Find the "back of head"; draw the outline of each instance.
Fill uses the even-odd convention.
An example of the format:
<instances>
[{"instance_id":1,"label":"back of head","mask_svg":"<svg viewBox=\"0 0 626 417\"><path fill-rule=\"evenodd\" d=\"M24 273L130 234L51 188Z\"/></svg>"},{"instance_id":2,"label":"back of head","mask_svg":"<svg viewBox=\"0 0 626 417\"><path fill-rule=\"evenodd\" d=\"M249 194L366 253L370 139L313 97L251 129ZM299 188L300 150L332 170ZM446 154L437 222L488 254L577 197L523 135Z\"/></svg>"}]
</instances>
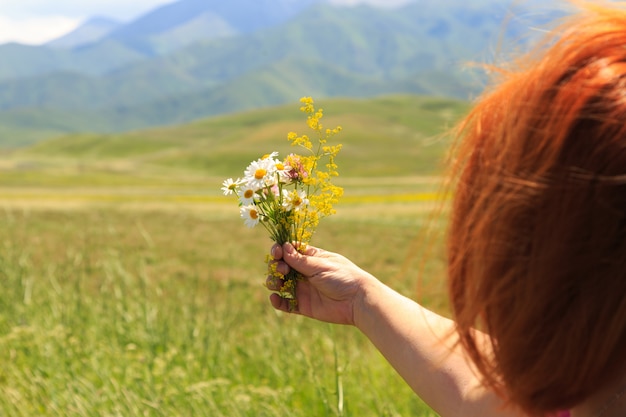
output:
<instances>
[{"instance_id":1,"label":"back of head","mask_svg":"<svg viewBox=\"0 0 626 417\"><path fill-rule=\"evenodd\" d=\"M523 58L516 70L503 73L503 79L481 99L460 127L460 140L456 155L458 176L449 236L449 265L450 295L462 342L490 386L497 389L529 413L537 415L575 405L626 370L626 9L614 3L603 6L583 4L580 12L570 18L540 50ZM470 330L478 325L491 335L493 355L482 354Z\"/></svg>"}]
</instances>

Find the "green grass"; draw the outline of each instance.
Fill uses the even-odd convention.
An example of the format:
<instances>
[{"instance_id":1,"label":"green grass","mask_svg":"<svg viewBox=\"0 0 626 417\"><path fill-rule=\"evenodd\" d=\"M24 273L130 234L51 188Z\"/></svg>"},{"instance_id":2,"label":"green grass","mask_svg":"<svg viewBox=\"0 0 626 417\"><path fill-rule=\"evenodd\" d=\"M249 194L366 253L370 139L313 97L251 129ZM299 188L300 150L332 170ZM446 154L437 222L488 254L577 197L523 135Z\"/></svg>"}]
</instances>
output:
<instances>
[{"instance_id":1,"label":"green grass","mask_svg":"<svg viewBox=\"0 0 626 417\"><path fill-rule=\"evenodd\" d=\"M292 152L285 135L292 130L304 133L305 117L294 105L202 120L188 125L110 135L83 134L63 137L1 154L0 173L0 416L316 416L434 416L366 339L354 328L330 325L275 312L267 301L265 256L271 244L263 228L248 230L240 222L236 201L220 194L223 179L240 176L249 162L271 151ZM325 126L343 125L344 130L337 140L345 145L337 161L345 194L336 216L324 219L312 243L343 254L402 293L439 312L447 314L441 234L444 225L430 215L433 208L441 205L438 195L442 160L450 142L442 133L468 108L465 103L422 97L398 96L366 100L335 100L319 103L326 110Z\"/></svg>"},{"instance_id":2,"label":"green grass","mask_svg":"<svg viewBox=\"0 0 626 417\"><path fill-rule=\"evenodd\" d=\"M136 416L433 416L376 351L354 328L329 325L274 312L267 301L264 283L264 255L270 244L262 230L246 230L235 217L217 213L123 211L113 209L77 211L5 211L0 217L0 283L0 353L3 366L0 371L0 414L15 416L92 416L113 415ZM418 275L412 266L407 274L405 265L420 263L407 244L419 237L425 216L394 217L394 221L353 215L330 220L320 230L315 243L346 254L394 287L432 307L446 310L441 301L440 261L434 258L428 263L430 281L422 284L422 294L416 294ZM343 391L343 402L339 405L338 387ZM354 246L354 235L359 237L359 246Z\"/></svg>"}]
</instances>

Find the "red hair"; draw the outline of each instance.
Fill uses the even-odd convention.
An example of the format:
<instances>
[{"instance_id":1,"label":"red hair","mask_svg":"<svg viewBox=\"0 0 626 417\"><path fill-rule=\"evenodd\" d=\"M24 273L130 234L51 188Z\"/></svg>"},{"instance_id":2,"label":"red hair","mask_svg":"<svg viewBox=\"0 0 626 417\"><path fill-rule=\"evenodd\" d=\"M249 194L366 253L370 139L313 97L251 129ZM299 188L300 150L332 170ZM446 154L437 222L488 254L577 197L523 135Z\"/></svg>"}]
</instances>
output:
<instances>
[{"instance_id":1,"label":"red hair","mask_svg":"<svg viewBox=\"0 0 626 417\"><path fill-rule=\"evenodd\" d=\"M518 70L504 73L499 85L484 95L460 126L455 168L457 181L448 241L449 261L449 291L461 342L489 386L531 415L544 415L555 410L570 408L625 372L626 358L626 11L618 7L586 4L554 33L558 34L539 51L524 57ZM488 333L491 343L487 354L472 332L477 326Z\"/></svg>"}]
</instances>

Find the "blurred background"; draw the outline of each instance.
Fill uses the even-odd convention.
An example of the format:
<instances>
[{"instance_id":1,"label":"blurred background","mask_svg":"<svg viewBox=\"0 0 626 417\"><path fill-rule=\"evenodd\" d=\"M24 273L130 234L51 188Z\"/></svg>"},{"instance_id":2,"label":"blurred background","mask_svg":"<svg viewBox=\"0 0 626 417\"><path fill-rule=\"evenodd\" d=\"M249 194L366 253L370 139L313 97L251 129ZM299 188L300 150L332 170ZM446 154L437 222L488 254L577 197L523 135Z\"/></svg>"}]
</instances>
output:
<instances>
[{"instance_id":1,"label":"blurred background","mask_svg":"<svg viewBox=\"0 0 626 417\"><path fill-rule=\"evenodd\" d=\"M323 125L344 128L333 140L342 144L336 182L346 190L335 215L323 220L311 243L343 254L403 294L447 316L445 235L448 194L443 188L451 128L468 110L488 79L479 64L501 62L527 46L557 14L550 1L468 0L0 0L0 417L62 416L359 417L435 416L355 328L333 326L275 312L267 302L266 259L271 243L264 228L247 229L240 218L236 200L219 190L225 178L238 178L250 162L275 150L282 156L295 151L286 139L289 131L310 135L298 99L310 95L324 112Z\"/></svg>"},{"instance_id":2,"label":"blurred background","mask_svg":"<svg viewBox=\"0 0 626 417\"><path fill-rule=\"evenodd\" d=\"M539 2L514 2L507 0L270 0L217 0L63 1L26 0L0 2L0 103L0 147L23 146L67 132L112 132L185 122L209 116L292 102L304 95L318 97L369 97L400 93L471 99L482 89L482 72L468 69L467 64L490 62L509 51L502 46L512 42L516 47L527 40L529 28L540 28L549 16Z\"/></svg>"}]
</instances>

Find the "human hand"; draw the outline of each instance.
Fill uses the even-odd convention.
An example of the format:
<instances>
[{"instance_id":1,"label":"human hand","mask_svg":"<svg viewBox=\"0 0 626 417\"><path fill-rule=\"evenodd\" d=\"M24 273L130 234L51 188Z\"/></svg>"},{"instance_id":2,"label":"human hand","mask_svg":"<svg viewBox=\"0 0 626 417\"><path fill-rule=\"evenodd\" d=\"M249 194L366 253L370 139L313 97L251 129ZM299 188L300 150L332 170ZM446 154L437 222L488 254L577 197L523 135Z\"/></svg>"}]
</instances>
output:
<instances>
[{"instance_id":1,"label":"human hand","mask_svg":"<svg viewBox=\"0 0 626 417\"><path fill-rule=\"evenodd\" d=\"M288 243L282 246L276 244L272 248L271 253L276 265L276 270L285 276L292 268L302 274L303 280L298 281L296 294L298 302L296 311L289 311L289 301L274 293L269 297L273 307L279 310L300 314L323 321L333 323L354 325L354 313L355 305L361 301L366 283L376 279L372 276L341 255L310 246L302 253L298 252L293 245ZM278 291L283 283L270 276L267 280L267 286L270 290Z\"/></svg>"}]
</instances>

